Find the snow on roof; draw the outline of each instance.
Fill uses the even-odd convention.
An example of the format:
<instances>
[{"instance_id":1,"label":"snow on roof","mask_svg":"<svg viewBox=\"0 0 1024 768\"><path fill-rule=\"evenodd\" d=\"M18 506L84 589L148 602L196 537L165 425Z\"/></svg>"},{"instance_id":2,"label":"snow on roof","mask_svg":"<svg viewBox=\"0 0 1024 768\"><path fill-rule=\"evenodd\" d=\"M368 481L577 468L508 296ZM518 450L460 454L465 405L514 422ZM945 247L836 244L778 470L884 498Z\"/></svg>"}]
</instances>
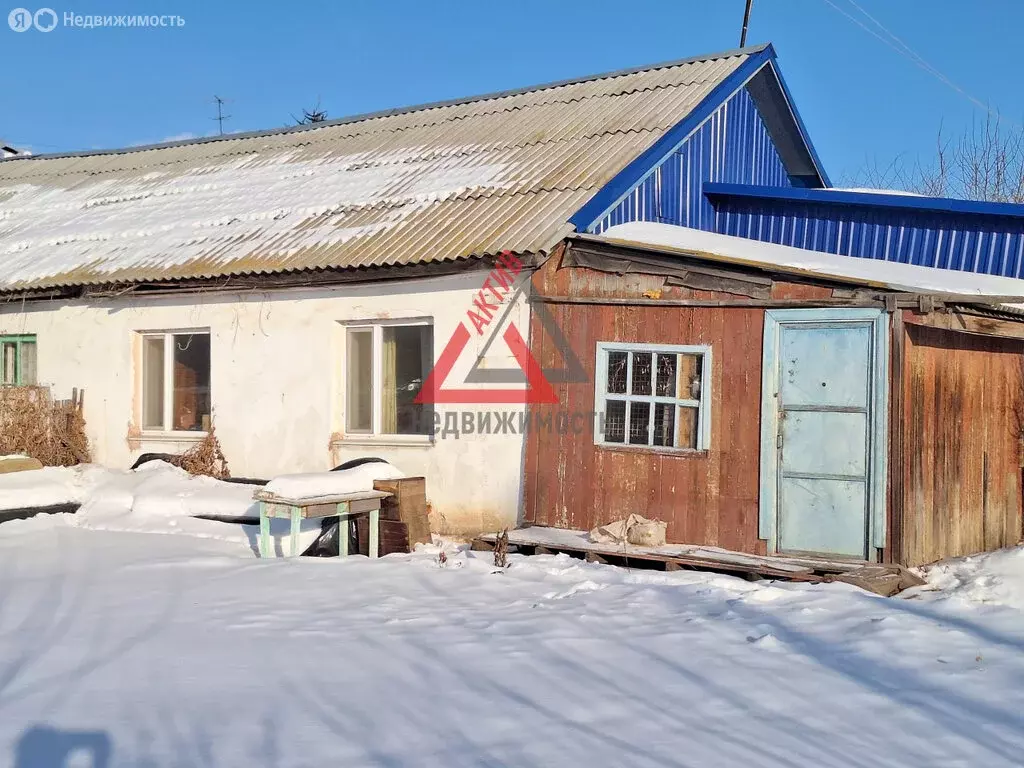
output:
<instances>
[{"instance_id":1,"label":"snow on roof","mask_svg":"<svg viewBox=\"0 0 1024 768\"><path fill-rule=\"evenodd\" d=\"M906 190L860 187L843 188L841 187L828 187L827 191L871 194L892 195L914 197L925 197L922 194Z\"/></svg>"},{"instance_id":2,"label":"snow on roof","mask_svg":"<svg viewBox=\"0 0 1024 768\"><path fill-rule=\"evenodd\" d=\"M828 278L901 291L950 294L960 296L1024 298L1024 280L1011 278L824 253L666 224L646 222L633 222L610 227L599 239L626 245L636 245L679 252L712 260L761 267L769 266L791 273L821 278Z\"/></svg>"},{"instance_id":3,"label":"snow on roof","mask_svg":"<svg viewBox=\"0 0 1024 768\"><path fill-rule=\"evenodd\" d=\"M344 120L313 127L123 150L0 161L0 290L206 277L319 268L344 268L434 262L492 254L507 249L522 253L545 252L573 230L567 219L618 172L680 121L759 47L525 90Z\"/></svg>"}]
</instances>

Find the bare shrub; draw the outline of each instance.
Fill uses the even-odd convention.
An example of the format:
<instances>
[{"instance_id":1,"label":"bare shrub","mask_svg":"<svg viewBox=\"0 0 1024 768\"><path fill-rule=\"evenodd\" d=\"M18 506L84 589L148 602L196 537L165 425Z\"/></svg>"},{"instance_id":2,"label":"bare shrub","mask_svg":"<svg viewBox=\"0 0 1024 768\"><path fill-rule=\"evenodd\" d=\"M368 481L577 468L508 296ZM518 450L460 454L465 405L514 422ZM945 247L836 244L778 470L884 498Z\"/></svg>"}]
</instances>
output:
<instances>
[{"instance_id":1,"label":"bare shrub","mask_svg":"<svg viewBox=\"0 0 1024 768\"><path fill-rule=\"evenodd\" d=\"M506 527L501 533L497 534L495 541L494 556L494 566L500 568L505 568L508 564L508 542L509 544L508 528Z\"/></svg>"},{"instance_id":2,"label":"bare shrub","mask_svg":"<svg viewBox=\"0 0 1024 768\"><path fill-rule=\"evenodd\" d=\"M53 401L49 388L40 386L0 387L0 454L25 454L37 459L46 466L70 466L91 461L81 400L77 395L69 401Z\"/></svg>"},{"instance_id":3,"label":"bare shrub","mask_svg":"<svg viewBox=\"0 0 1024 768\"><path fill-rule=\"evenodd\" d=\"M203 439L179 457L174 463L182 469L193 475L204 475L219 479L225 479L231 477L227 461L223 453L213 425L211 424L209 431Z\"/></svg>"},{"instance_id":4,"label":"bare shrub","mask_svg":"<svg viewBox=\"0 0 1024 768\"><path fill-rule=\"evenodd\" d=\"M923 160L899 156L885 167L872 160L848 181L852 186L866 186L878 189L900 189L929 196L1016 203L1024 203L1024 128L1002 122L998 115L989 114L983 121L973 122L970 128L951 138L944 135L941 125L938 131L934 155Z\"/></svg>"}]
</instances>

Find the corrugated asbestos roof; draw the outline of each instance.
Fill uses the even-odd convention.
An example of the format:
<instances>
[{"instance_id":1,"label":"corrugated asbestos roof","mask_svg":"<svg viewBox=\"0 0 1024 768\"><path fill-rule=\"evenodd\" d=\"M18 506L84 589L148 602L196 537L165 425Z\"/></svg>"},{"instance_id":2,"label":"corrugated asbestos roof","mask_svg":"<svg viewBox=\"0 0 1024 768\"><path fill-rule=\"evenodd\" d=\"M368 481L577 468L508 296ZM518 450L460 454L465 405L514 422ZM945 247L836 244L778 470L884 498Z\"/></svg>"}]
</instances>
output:
<instances>
[{"instance_id":1,"label":"corrugated asbestos roof","mask_svg":"<svg viewBox=\"0 0 1024 768\"><path fill-rule=\"evenodd\" d=\"M0 160L0 290L208 277L325 268L347 268L449 261L500 252L543 253L572 231L567 219L604 184L699 104L708 93L760 47L466 100L356 117L312 127L105 152Z\"/></svg>"}]
</instances>

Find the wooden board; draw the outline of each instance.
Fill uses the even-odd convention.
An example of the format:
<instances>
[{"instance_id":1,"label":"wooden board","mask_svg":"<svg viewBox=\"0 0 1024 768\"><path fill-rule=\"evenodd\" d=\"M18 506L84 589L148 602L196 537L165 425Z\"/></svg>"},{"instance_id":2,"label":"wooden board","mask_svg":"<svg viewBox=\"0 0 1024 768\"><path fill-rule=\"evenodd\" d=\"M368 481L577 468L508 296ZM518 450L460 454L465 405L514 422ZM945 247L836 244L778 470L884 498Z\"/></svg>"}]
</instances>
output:
<instances>
[{"instance_id":1,"label":"wooden board","mask_svg":"<svg viewBox=\"0 0 1024 768\"><path fill-rule=\"evenodd\" d=\"M376 489L391 494L382 503L381 519L401 520L407 527L409 548L414 547L416 543L431 544L431 534L427 510L425 477L412 477L388 480L377 480L374 485Z\"/></svg>"},{"instance_id":2,"label":"wooden board","mask_svg":"<svg viewBox=\"0 0 1024 768\"><path fill-rule=\"evenodd\" d=\"M382 556L394 553L407 553L410 549L406 524L401 521L380 519L380 529L378 555ZM355 519L357 547L355 551L363 555L369 555L369 523L367 518L363 517Z\"/></svg>"},{"instance_id":3,"label":"wooden board","mask_svg":"<svg viewBox=\"0 0 1024 768\"><path fill-rule=\"evenodd\" d=\"M509 544L523 554L553 554L561 552L584 558L589 561L614 565L643 565L671 570L687 569L711 571L754 578L764 578L815 583L833 581L842 581L885 596L923 582L900 566L860 562L774 556L755 556L713 548L691 545L669 545L655 548L600 544L589 541L585 532L533 526L509 532ZM472 541L472 548L479 551L493 549L496 534L483 534Z\"/></svg>"},{"instance_id":4,"label":"wooden board","mask_svg":"<svg viewBox=\"0 0 1024 768\"><path fill-rule=\"evenodd\" d=\"M19 457L8 457L0 458L0 474L35 470L43 468L43 464L38 459L18 456Z\"/></svg>"},{"instance_id":5,"label":"wooden board","mask_svg":"<svg viewBox=\"0 0 1024 768\"><path fill-rule=\"evenodd\" d=\"M376 490L364 491L342 494L324 495L302 498L291 498L279 496L260 488L252 494L254 499L275 505L308 507L374 499L382 499L388 496L387 492Z\"/></svg>"},{"instance_id":6,"label":"wooden board","mask_svg":"<svg viewBox=\"0 0 1024 768\"><path fill-rule=\"evenodd\" d=\"M913 566L1018 544L1021 537L1022 432L1024 420L1024 342L1014 339L996 338L907 323L902 382L904 430L903 459L899 484L903 498L902 511L894 537L900 548L898 562Z\"/></svg>"}]
</instances>

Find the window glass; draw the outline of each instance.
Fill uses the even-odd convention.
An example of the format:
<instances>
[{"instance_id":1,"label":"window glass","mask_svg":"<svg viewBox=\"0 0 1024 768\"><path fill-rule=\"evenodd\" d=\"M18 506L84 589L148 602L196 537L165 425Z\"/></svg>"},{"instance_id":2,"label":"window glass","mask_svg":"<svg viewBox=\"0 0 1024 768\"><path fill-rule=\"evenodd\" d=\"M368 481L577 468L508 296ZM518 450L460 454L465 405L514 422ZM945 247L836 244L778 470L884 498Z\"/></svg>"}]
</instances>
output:
<instances>
[{"instance_id":1,"label":"window glass","mask_svg":"<svg viewBox=\"0 0 1024 768\"><path fill-rule=\"evenodd\" d=\"M655 403L653 445L672 448L675 444L675 434L674 430L676 405L666 403Z\"/></svg>"},{"instance_id":2,"label":"window glass","mask_svg":"<svg viewBox=\"0 0 1024 768\"><path fill-rule=\"evenodd\" d=\"M624 352L611 351L608 354L607 394L626 394L626 383L628 359L628 354Z\"/></svg>"},{"instance_id":3,"label":"window glass","mask_svg":"<svg viewBox=\"0 0 1024 768\"><path fill-rule=\"evenodd\" d=\"M631 394L636 395L650 395L652 390L651 388L652 374L652 355L645 353L631 353L632 361L632 381Z\"/></svg>"},{"instance_id":4,"label":"window glass","mask_svg":"<svg viewBox=\"0 0 1024 768\"><path fill-rule=\"evenodd\" d=\"M656 356L657 362L657 374L656 395L664 397L675 397L676 389L676 382L677 360L679 356L672 354L659 354Z\"/></svg>"},{"instance_id":5,"label":"window glass","mask_svg":"<svg viewBox=\"0 0 1024 768\"><path fill-rule=\"evenodd\" d=\"M173 334L173 376L172 431L209 431L211 418L210 377L210 338L208 334L189 334Z\"/></svg>"},{"instance_id":6,"label":"window glass","mask_svg":"<svg viewBox=\"0 0 1024 768\"><path fill-rule=\"evenodd\" d=\"M606 442L613 443L625 443L625 415L626 403L621 400L607 400L605 405L604 422L604 437Z\"/></svg>"},{"instance_id":7,"label":"window glass","mask_svg":"<svg viewBox=\"0 0 1024 768\"><path fill-rule=\"evenodd\" d=\"M24 386L33 386L37 384L37 368L36 345L36 341L22 341L20 345L20 383Z\"/></svg>"},{"instance_id":8,"label":"window glass","mask_svg":"<svg viewBox=\"0 0 1024 768\"><path fill-rule=\"evenodd\" d=\"M635 401L629 402L629 444L649 444L649 437L648 432L649 428L650 408L650 403Z\"/></svg>"},{"instance_id":9,"label":"window glass","mask_svg":"<svg viewBox=\"0 0 1024 768\"><path fill-rule=\"evenodd\" d=\"M372 355L373 329L369 328L348 329L347 338L347 403L346 407L347 421L347 432L372 432Z\"/></svg>"},{"instance_id":10,"label":"window glass","mask_svg":"<svg viewBox=\"0 0 1024 768\"><path fill-rule=\"evenodd\" d=\"M432 427L432 411L423 404L418 404L414 402L427 375L432 357L432 327L427 325L410 326L383 326L382 331L382 364L381 431L385 434L430 434Z\"/></svg>"},{"instance_id":11,"label":"window glass","mask_svg":"<svg viewBox=\"0 0 1024 768\"><path fill-rule=\"evenodd\" d=\"M164 336L147 336L143 338L143 429L163 429L164 383Z\"/></svg>"},{"instance_id":12,"label":"window glass","mask_svg":"<svg viewBox=\"0 0 1024 768\"><path fill-rule=\"evenodd\" d=\"M17 385L17 343L12 341L0 343L0 375L2 375L0 382L4 385Z\"/></svg>"}]
</instances>

